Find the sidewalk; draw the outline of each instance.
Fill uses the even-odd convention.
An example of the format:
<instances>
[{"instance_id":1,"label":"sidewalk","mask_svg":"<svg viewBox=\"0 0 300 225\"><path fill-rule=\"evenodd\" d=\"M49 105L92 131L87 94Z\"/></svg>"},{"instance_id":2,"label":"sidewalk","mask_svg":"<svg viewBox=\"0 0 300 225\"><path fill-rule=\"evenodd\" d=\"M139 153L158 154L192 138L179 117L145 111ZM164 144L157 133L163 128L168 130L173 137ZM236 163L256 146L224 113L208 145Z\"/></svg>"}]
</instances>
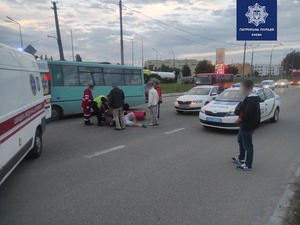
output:
<instances>
[{"instance_id":1,"label":"sidewalk","mask_svg":"<svg viewBox=\"0 0 300 225\"><path fill-rule=\"evenodd\" d=\"M289 183L285 189L282 196L280 200L268 221L267 225L282 225L287 224L286 218L290 216L289 215L291 209L293 210L292 204L293 200L296 196L296 192L299 191L300 175L300 167L299 167L294 177Z\"/></svg>"}]
</instances>

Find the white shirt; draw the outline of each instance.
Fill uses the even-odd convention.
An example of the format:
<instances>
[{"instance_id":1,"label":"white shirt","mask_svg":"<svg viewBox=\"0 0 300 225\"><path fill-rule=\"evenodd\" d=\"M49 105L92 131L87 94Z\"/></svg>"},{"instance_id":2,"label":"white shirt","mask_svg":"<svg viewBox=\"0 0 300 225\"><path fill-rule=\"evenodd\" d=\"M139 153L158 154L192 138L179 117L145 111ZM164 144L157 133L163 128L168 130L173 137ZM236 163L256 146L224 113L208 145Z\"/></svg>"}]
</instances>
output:
<instances>
[{"instance_id":1,"label":"white shirt","mask_svg":"<svg viewBox=\"0 0 300 225\"><path fill-rule=\"evenodd\" d=\"M149 91L148 96L148 106L156 106L158 104L159 100L159 96L157 92L154 88L153 86Z\"/></svg>"}]
</instances>

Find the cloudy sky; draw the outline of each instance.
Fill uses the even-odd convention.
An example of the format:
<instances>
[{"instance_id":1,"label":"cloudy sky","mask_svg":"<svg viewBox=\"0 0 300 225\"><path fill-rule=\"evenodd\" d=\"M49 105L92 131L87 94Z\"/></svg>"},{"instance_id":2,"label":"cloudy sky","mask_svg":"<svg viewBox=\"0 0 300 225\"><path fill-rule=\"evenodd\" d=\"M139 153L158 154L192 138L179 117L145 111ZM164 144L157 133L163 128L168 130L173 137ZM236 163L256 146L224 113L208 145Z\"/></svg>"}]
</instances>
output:
<instances>
[{"instance_id":1,"label":"cloudy sky","mask_svg":"<svg viewBox=\"0 0 300 225\"><path fill-rule=\"evenodd\" d=\"M236 41L235 25L236 15L236 0L172 0L123 0L124 9L123 13L124 27L125 64L131 64L131 40L134 39L134 51L135 65L141 65L142 49L142 40L144 44L144 60L156 59L156 54L153 48L159 52L159 58L167 59L172 58L171 51L175 53L176 59L206 59L215 61L215 48L226 48L226 63L236 62L242 62L243 56L243 43ZM119 31L119 9L116 0L58 0L58 10L64 53L67 60L72 60L70 29L73 31L75 54L80 54L84 60L93 61L109 61L115 63L120 62ZM7 15L22 24L24 47L31 43L38 51L37 55L46 54L58 60L58 51L56 40L52 38L47 38L47 35L56 35L52 5L50 0L0 0L0 42L15 47L20 47L19 29L17 25L5 22ZM278 42L251 42L247 44L260 45L256 50L254 63L268 63L271 49L277 44L282 43L274 52L273 63L279 63L282 59L284 53L290 49L300 50L300 0L278 0ZM247 49L246 62L251 61L251 50Z\"/></svg>"}]
</instances>

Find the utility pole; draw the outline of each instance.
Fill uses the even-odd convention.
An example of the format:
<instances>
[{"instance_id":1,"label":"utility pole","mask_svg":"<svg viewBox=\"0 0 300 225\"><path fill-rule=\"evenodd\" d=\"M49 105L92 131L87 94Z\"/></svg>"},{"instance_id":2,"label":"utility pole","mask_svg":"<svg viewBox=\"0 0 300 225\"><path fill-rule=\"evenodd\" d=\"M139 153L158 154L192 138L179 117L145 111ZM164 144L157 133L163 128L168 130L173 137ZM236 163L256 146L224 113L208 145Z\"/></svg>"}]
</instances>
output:
<instances>
[{"instance_id":1,"label":"utility pole","mask_svg":"<svg viewBox=\"0 0 300 225\"><path fill-rule=\"evenodd\" d=\"M62 44L60 31L58 18L57 9L57 2L53 1L52 2L53 6L52 8L54 11L55 22L57 34L57 41L59 50L60 60L65 60L64 57L63 48Z\"/></svg>"},{"instance_id":2,"label":"utility pole","mask_svg":"<svg viewBox=\"0 0 300 225\"><path fill-rule=\"evenodd\" d=\"M243 67L242 71L243 69L242 73L243 79L245 75L245 67L246 53L247 44L246 40L244 44L244 48L243 63Z\"/></svg>"},{"instance_id":3,"label":"utility pole","mask_svg":"<svg viewBox=\"0 0 300 225\"><path fill-rule=\"evenodd\" d=\"M121 65L124 65L124 50L123 35L123 25L122 10L122 0L119 1L120 18L120 40L121 56Z\"/></svg>"},{"instance_id":4,"label":"utility pole","mask_svg":"<svg viewBox=\"0 0 300 225\"><path fill-rule=\"evenodd\" d=\"M134 66L134 39L132 39L132 66Z\"/></svg>"},{"instance_id":5,"label":"utility pole","mask_svg":"<svg viewBox=\"0 0 300 225\"><path fill-rule=\"evenodd\" d=\"M142 41L142 66L144 69L144 49L143 38Z\"/></svg>"},{"instance_id":6,"label":"utility pole","mask_svg":"<svg viewBox=\"0 0 300 225\"><path fill-rule=\"evenodd\" d=\"M73 61L75 61L74 54L74 50L73 37L73 33L71 28L70 32L71 30L71 39L72 53L72 57Z\"/></svg>"}]
</instances>

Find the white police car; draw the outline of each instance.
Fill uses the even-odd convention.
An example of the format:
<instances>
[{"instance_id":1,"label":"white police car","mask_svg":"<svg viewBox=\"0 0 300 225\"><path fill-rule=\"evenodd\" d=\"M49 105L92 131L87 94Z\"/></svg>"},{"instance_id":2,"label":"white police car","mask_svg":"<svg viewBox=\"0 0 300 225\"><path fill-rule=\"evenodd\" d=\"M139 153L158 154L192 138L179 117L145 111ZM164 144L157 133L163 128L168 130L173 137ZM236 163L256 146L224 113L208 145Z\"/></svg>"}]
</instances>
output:
<instances>
[{"instance_id":1,"label":"white police car","mask_svg":"<svg viewBox=\"0 0 300 225\"><path fill-rule=\"evenodd\" d=\"M201 108L202 107L210 102L218 96L217 91L218 93L218 87L214 86L198 86L191 89L186 93L182 96L179 97L175 102L174 107L175 105L175 109L178 113L187 112L199 112Z\"/></svg>"},{"instance_id":2,"label":"white police car","mask_svg":"<svg viewBox=\"0 0 300 225\"><path fill-rule=\"evenodd\" d=\"M235 122L237 120L237 116L234 113L234 111L239 102L244 101L239 88L229 88L222 93L213 101L201 109L199 114L200 124L204 127L211 127L224 129L228 129L235 130L240 128ZM280 98L278 95L268 88L261 88L255 87L253 91L255 93L261 98L260 109L261 107L261 122L268 120L275 123L279 120L280 106Z\"/></svg>"}]
</instances>

